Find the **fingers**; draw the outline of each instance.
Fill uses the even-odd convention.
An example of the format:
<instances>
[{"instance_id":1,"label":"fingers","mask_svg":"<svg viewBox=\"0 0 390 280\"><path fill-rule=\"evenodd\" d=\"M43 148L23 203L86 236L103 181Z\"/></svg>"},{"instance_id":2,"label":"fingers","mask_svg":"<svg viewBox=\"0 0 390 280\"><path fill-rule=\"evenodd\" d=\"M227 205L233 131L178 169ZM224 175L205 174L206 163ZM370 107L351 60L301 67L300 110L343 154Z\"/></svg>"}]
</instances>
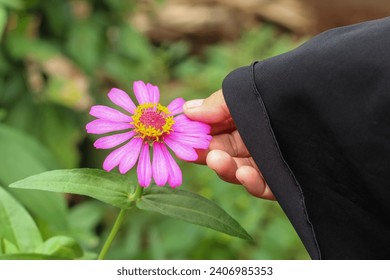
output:
<instances>
[{"instance_id":1,"label":"fingers","mask_svg":"<svg viewBox=\"0 0 390 280\"><path fill-rule=\"evenodd\" d=\"M250 156L249 152L246 147L237 130L236 130L231 133L230 133L215 135L210 143L209 149L212 150L223 150L229 154L230 156L237 157L248 157Z\"/></svg>"},{"instance_id":2,"label":"fingers","mask_svg":"<svg viewBox=\"0 0 390 280\"><path fill-rule=\"evenodd\" d=\"M197 150L198 155L198 159L193 162L200 164L206 164L206 158L209 152L213 150L222 150L229 154L230 156L235 157L250 157L249 151L247 149L237 130L233 131L234 132L224 134L214 135L210 143L208 150Z\"/></svg>"},{"instance_id":3,"label":"fingers","mask_svg":"<svg viewBox=\"0 0 390 280\"><path fill-rule=\"evenodd\" d=\"M222 89L210 95L208 98L201 100L203 99L192 100L185 103L183 107L185 113L189 118L193 120L200 121L212 124L213 123L219 123L224 121L230 118L230 113L227 106L222 93Z\"/></svg>"},{"instance_id":4,"label":"fingers","mask_svg":"<svg viewBox=\"0 0 390 280\"><path fill-rule=\"evenodd\" d=\"M230 118L220 123L212 124L210 124L211 128L211 135L217 135L223 133L229 133L237 129L234 122L232 118Z\"/></svg>"},{"instance_id":5,"label":"fingers","mask_svg":"<svg viewBox=\"0 0 390 280\"><path fill-rule=\"evenodd\" d=\"M207 99L202 99L192 100L185 103L183 107L184 112L186 116L193 120L204 122L210 124L225 124L227 126L231 125L233 122L229 111L223 96L222 89L210 95Z\"/></svg>"},{"instance_id":6,"label":"fingers","mask_svg":"<svg viewBox=\"0 0 390 280\"><path fill-rule=\"evenodd\" d=\"M266 199L275 199L269 187L262 176L256 165L250 157L250 155L236 129L223 95L222 90L219 90L207 98L188 101L184 104L183 109L186 116L190 119L210 124L212 128L211 133L213 137L208 150L198 150L198 158L195 163L206 164L217 173L220 178L230 183L241 184L246 188L248 192L255 196Z\"/></svg>"},{"instance_id":7,"label":"fingers","mask_svg":"<svg viewBox=\"0 0 390 280\"><path fill-rule=\"evenodd\" d=\"M206 160L209 167L214 170L221 179L227 182L238 184L241 183L236 179L235 175L237 168L237 167L236 163L230 155L223 151L219 150L213 150L207 155L207 159Z\"/></svg>"},{"instance_id":8,"label":"fingers","mask_svg":"<svg viewBox=\"0 0 390 280\"><path fill-rule=\"evenodd\" d=\"M246 188L248 192L257 197L265 199L275 200L275 199L269 187L262 176L255 163L251 159L247 158L235 158L231 156L227 153L223 151L219 150L212 150L208 155L206 160L209 167L214 170L221 179L227 182L237 184L242 184Z\"/></svg>"},{"instance_id":9,"label":"fingers","mask_svg":"<svg viewBox=\"0 0 390 280\"><path fill-rule=\"evenodd\" d=\"M254 196L265 199L272 200L276 200L272 193L269 187L266 183L264 179L258 171L254 167L248 166L242 166L236 170L236 179L246 188L248 192Z\"/></svg>"}]
</instances>

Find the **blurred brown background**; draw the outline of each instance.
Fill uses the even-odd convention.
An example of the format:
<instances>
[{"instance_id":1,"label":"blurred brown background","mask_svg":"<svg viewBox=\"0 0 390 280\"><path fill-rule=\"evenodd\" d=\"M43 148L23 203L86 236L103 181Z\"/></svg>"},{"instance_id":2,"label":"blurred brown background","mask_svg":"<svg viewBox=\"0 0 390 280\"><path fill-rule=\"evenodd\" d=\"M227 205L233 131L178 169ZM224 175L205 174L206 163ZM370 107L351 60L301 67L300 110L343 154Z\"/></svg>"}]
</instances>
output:
<instances>
[{"instance_id":1,"label":"blurred brown background","mask_svg":"<svg viewBox=\"0 0 390 280\"><path fill-rule=\"evenodd\" d=\"M237 0L172 0L164 1L160 4L150 0L144 0L138 11L132 20L133 24L141 31L149 36L153 41L158 42L169 39L174 40L185 38L202 43L211 43L222 40L231 40L237 38L242 31L253 26L266 22L272 23L287 31L300 35L313 35L330 28L383 17L390 15L390 1L386 0L329 0L325 1L319 0Z\"/></svg>"}]
</instances>

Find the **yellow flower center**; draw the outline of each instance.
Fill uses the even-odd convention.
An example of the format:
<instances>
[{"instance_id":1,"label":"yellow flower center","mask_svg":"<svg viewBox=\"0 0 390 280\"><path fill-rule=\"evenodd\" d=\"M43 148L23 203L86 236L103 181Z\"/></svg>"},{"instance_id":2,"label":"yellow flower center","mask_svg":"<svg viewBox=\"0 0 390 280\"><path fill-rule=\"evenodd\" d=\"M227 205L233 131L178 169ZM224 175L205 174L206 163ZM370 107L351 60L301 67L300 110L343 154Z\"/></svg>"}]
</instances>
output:
<instances>
[{"instance_id":1,"label":"yellow flower center","mask_svg":"<svg viewBox=\"0 0 390 280\"><path fill-rule=\"evenodd\" d=\"M167 107L163 106L158 103L144 103L137 107L133 116L133 120L132 124L136 127L134 129L138 136L145 140L149 142L162 141L162 136L169 134L172 130L172 127L174 123L173 117Z\"/></svg>"}]
</instances>

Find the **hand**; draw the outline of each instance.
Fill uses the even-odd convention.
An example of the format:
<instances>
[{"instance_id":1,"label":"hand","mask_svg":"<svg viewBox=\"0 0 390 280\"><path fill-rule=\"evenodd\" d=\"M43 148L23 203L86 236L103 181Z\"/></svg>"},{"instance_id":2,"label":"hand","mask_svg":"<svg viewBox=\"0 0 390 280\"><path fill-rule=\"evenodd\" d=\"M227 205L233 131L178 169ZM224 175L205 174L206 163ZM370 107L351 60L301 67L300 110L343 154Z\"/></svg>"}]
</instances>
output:
<instances>
[{"instance_id":1,"label":"hand","mask_svg":"<svg viewBox=\"0 0 390 280\"><path fill-rule=\"evenodd\" d=\"M257 197L267 199L276 200L253 159L250 155L236 128L223 96L222 89L205 99L192 100L185 103L183 107L184 111L188 118L210 124L212 128L210 133L213 137L208 150L198 151L199 157L196 163L206 164L217 173L220 178L227 182L241 184L246 188L248 192Z\"/></svg>"}]
</instances>

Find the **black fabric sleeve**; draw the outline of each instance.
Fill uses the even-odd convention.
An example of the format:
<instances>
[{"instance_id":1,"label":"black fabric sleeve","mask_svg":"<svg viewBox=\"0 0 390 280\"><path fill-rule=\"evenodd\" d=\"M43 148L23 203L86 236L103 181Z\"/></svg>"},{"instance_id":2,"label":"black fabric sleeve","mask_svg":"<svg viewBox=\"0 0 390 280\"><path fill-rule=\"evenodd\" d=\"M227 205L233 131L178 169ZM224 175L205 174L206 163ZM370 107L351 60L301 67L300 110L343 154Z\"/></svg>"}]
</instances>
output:
<instances>
[{"instance_id":1,"label":"black fabric sleeve","mask_svg":"<svg viewBox=\"0 0 390 280\"><path fill-rule=\"evenodd\" d=\"M390 259L390 17L355 25L330 30L315 37L293 51L235 70L225 78L222 86L225 98L239 133L281 206L313 259Z\"/></svg>"}]
</instances>

